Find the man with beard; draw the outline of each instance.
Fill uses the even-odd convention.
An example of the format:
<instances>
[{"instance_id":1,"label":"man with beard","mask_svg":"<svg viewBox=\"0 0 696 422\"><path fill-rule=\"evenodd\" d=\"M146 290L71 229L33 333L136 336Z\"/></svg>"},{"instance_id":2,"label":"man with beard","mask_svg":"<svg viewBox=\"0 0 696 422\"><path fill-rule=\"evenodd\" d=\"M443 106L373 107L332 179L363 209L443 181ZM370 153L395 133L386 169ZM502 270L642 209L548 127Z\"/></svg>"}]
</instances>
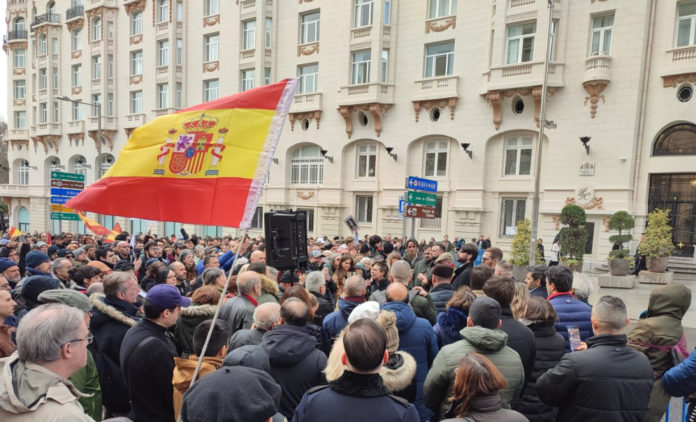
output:
<instances>
[{"instance_id":1,"label":"man with beard","mask_svg":"<svg viewBox=\"0 0 696 422\"><path fill-rule=\"evenodd\" d=\"M187 273L185 265L179 261L175 261L169 265L169 270L174 272L176 279L176 286L182 296L190 296L192 292L192 289L187 280Z\"/></svg>"},{"instance_id":2,"label":"man with beard","mask_svg":"<svg viewBox=\"0 0 696 422\"><path fill-rule=\"evenodd\" d=\"M19 268L16 262L9 258L0 258L0 273L9 283L12 288L14 288L20 280L21 276Z\"/></svg>"},{"instance_id":3,"label":"man with beard","mask_svg":"<svg viewBox=\"0 0 696 422\"><path fill-rule=\"evenodd\" d=\"M116 244L113 248L114 253L116 254L119 260L129 260L129 262L131 257L130 254L130 246L128 242L124 241L120 241L116 243Z\"/></svg>"},{"instance_id":4,"label":"man with beard","mask_svg":"<svg viewBox=\"0 0 696 422\"><path fill-rule=\"evenodd\" d=\"M437 259L441 254L445 252L445 247L437 243L431 246L430 256L430 260L425 260L420 262L414 269L414 281L415 285L427 285L430 278L432 269L436 263Z\"/></svg>"},{"instance_id":5,"label":"man with beard","mask_svg":"<svg viewBox=\"0 0 696 422\"><path fill-rule=\"evenodd\" d=\"M462 265L454 271L454 278L452 282L452 286L455 291L459 289L462 286L469 286L469 276L478 253L476 246L470 243L467 243L462 245L458 253L457 259Z\"/></svg>"}]
</instances>

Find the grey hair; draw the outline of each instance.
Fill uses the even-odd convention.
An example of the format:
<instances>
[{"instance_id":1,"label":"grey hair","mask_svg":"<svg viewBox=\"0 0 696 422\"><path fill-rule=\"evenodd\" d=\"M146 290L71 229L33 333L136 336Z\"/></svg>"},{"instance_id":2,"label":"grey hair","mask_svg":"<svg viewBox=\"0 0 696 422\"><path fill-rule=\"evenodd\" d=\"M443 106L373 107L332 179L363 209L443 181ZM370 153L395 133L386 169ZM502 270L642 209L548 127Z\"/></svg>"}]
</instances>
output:
<instances>
[{"instance_id":1,"label":"grey hair","mask_svg":"<svg viewBox=\"0 0 696 422\"><path fill-rule=\"evenodd\" d=\"M204 270L201 274L202 285L214 285L219 277L224 275L223 269L215 268L209 268Z\"/></svg>"},{"instance_id":2,"label":"grey hair","mask_svg":"<svg viewBox=\"0 0 696 422\"><path fill-rule=\"evenodd\" d=\"M589 276L585 274L577 272L573 272L572 288L575 289L575 294L578 298L582 298L586 301L592 293L593 289L592 282Z\"/></svg>"},{"instance_id":3,"label":"grey hair","mask_svg":"<svg viewBox=\"0 0 696 422\"><path fill-rule=\"evenodd\" d=\"M365 265L371 265L374 263L373 259L372 259L368 257L364 257L360 260L360 264L361 263Z\"/></svg>"},{"instance_id":4,"label":"grey hair","mask_svg":"<svg viewBox=\"0 0 696 422\"><path fill-rule=\"evenodd\" d=\"M267 302L259 305L254 311L253 316L253 320L256 327L267 331L271 329L272 325L278 321L280 317L280 304L273 302Z\"/></svg>"},{"instance_id":5,"label":"grey hair","mask_svg":"<svg viewBox=\"0 0 696 422\"><path fill-rule=\"evenodd\" d=\"M190 255L194 255L194 252L189 249L185 249L181 251L179 255L179 261L183 262L186 257Z\"/></svg>"},{"instance_id":6,"label":"grey hair","mask_svg":"<svg viewBox=\"0 0 696 422\"><path fill-rule=\"evenodd\" d=\"M365 279L361 276L357 275L353 275L346 280L344 288L344 293L346 297L362 296L366 283Z\"/></svg>"},{"instance_id":7,"label":"grey hair","mask_svg":"<svg viewBox=\"0 0 696 422\"><path fill-rule=\"evenodd\" d=\"M241 277L242 274L240 273L237 279L237 287L240 294L248 294L252 293L254 289L257 285L261 284L261 280L259 276L254 272L248 272L253 274L253 277Z\"/></svg>"},{"instance_id":8,"label":"grey hair","mask_svg":"<svg viewBox=\"0 0 696 422\"><path fill-rule=\"evenodd\" d=\"M21 319L17 331L17 346L19 358L23 361L41 364L57 361L61 356L61 350L62 346L79 336L78 332L84 321L85 314L79 309L62 304L53 303L39 306L29 312Z\"/></svg>"},{"instance_id":9,"label":"grey hair","mask_svg":"<svg viewBox=\"0 0 696 422\"><path fill-rule=\"evenodd\" d=\"M324 274L320 271L313 271L306 275L305 286L308 291L312 292L313 291L318 293L321 287L325 285L325 279Z\"/></svg>"},{"instance_id":10,"label":"grey hair","mask_svg":"<svg viewBox=\"0 0 696 422\"><path fill-rule=\"evenodd\" d=\"M57 270L61 270L63 267L63 261L66 261L67 259L68 258L59 257L61 258L56 258L52 263L52 269L54 273Z\"/></svg>"},{"instance_id":11,"label":"grey hair","mask_svg":"<svg viewBox=\"0 0 696 422\"><path fill-rule=\"evenodd\" d=\"M592 315L599 323L608 329L616 331L621 330L626 326L627 312L625 303L621 298L613 296L602 296L592 309Z\"/></svg>"},{"instance_id":12,"label":"grey hair","mask_svg":"<svg viewBox=\"0 0 696 422\"><path fill-rule=\"evenodd\" d=\"M205 247L204 246L199 244L194 247L194 255L199 258L203 256L205 249Z\"/></svg>"},{"instance_id":13,"label":"grey hair","mask_svg":"<svg viewBox=\"0 0 696 422\"><path fill-rule=\"evenodd\" d=\"M279 272L279 270L273 267L267 265L266 268L268 276L273 280L277 280Z\"/></svg>"},{"instance_id":14,"label":"grey hair","mask_svg":"<svg viewBox=\"0 0 696 422\"><path fill-rule=\"evenodd\" d=\"M105 296L110 297L115 297L118 292L125 294L127 290L126 282L136 277L133 273L129 271L125 272L121 271L115 271L111 273L104 276L102 282Z\"/></svg>"}]
</instances>

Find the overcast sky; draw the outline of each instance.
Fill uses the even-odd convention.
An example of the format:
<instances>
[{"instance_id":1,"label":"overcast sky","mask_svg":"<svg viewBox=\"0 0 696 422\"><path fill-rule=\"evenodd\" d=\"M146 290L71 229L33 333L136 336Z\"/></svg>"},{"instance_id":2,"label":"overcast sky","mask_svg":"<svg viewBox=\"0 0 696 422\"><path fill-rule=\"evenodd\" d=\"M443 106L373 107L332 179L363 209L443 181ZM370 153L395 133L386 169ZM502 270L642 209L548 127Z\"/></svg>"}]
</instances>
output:
<instances>
[{"instance_id":1,"label":"overcast sky","mask_svg":"<svg viewBox=\"0 0 696 422\"><path fill-rule=\"evenodd\" d=\"M0 53L0 119L7 121L8 90L7 87L7 56L4 51ZM6 7L6 1L4 5L0 7L0 31L4 37L6 35L7 27L5 23Z\"/></svg>"}]
</instances>

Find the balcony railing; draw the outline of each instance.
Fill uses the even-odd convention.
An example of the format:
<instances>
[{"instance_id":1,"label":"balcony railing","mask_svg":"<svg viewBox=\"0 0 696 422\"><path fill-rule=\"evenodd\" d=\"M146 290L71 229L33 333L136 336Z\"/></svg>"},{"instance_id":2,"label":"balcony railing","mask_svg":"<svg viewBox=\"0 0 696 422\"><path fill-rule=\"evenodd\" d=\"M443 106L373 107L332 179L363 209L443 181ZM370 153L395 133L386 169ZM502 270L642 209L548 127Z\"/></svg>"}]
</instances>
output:
<instances>
[{"instance_id":1,"label":"balcony railing","mask_svg":"<svg viewBox=\"0 0 696 422\"><path fill-rule=\"evenodd\" d=\"M35 16L32 22L32 31L35 26L40 25L46 23L60 23L60 15L55 13L48 12L40 15Z\"/></svg>"},{"instance_id":2,"label":"balcony railing","mask_svg":"<svg viewBox=\"0 0 696 422\"><path fill-rule=\"evenodd\" d=\"M586 59L586 70L605 69L609 69L611 64L612 58L609 56L593 56Z\"/></svg>"},{"instance_id":3,"label":"balcony railing","mask_svg":"<svg viewBox=\"0 0 696 422\"><path fill-rule=\"evenodd\" d=\"M82 16L84 13L84 6L80 5L71 8L66 11L66 20L70 20L74 18Z\"/></svg>"},{"instance_id":4,"label":"balcony railing","mask_svg":"<svg viewBox=\"0 0 696 422\"><path fill-rule=\"evenodd\" d=\"M23 40L27 39L27 31L25 30L11 30L13 31L8 31L7 38L8 41L17 40Z\"/></svg>"}]
</instances>

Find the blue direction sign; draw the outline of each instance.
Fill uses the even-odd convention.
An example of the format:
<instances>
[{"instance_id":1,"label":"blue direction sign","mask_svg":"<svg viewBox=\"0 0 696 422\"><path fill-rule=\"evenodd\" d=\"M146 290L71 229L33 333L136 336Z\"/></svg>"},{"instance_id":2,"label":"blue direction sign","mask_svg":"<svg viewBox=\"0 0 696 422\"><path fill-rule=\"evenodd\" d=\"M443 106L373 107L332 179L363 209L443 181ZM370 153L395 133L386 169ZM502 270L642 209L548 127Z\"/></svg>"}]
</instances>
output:
<instances>
[{"instance_id":1,"label":"blue direction sign","mask_svg":"<svg viewBox=\"0 0 696 422\"><path fill-rule=\"evenodd\" d=\"M402 199L399 199L398 211L398 215L399 217L403 217L407 204L406 206L406 201Z\"/></svg>"},{"instance_id":2,"label":"blue direction sign","mask_svg":"<svg viewBox=\"0 0 696 422\"><path fill-rule=\"evenodd\" d=\"M51 188L51 195L54 196L58 196L73 197L78 195L81 191L82 190L73 189L57 188L53 187L55 188Z\"/></svg>"},{"instance_id":3,"label":"blue direction sign","mask_svg":"<svg viewBox=\"0 0 696 422\"><path fill-rule=\"evenodd\" d=\"M68 202L72 197L55 196L51 196L50 201L51 204L64 204Z\"/></svg>"},{"instance_id":4,"label":"blue direction sign","mask_svg":"<svg viewBox=\"0 0 696 422\"><path fill-rule=\"evenodd\" d=\"M437 192L438 188L438 182L434 180L425 179L411 176L408 176L406 180L406 188L411 189L429 192Z\"/></svg>"}]
</instances>

